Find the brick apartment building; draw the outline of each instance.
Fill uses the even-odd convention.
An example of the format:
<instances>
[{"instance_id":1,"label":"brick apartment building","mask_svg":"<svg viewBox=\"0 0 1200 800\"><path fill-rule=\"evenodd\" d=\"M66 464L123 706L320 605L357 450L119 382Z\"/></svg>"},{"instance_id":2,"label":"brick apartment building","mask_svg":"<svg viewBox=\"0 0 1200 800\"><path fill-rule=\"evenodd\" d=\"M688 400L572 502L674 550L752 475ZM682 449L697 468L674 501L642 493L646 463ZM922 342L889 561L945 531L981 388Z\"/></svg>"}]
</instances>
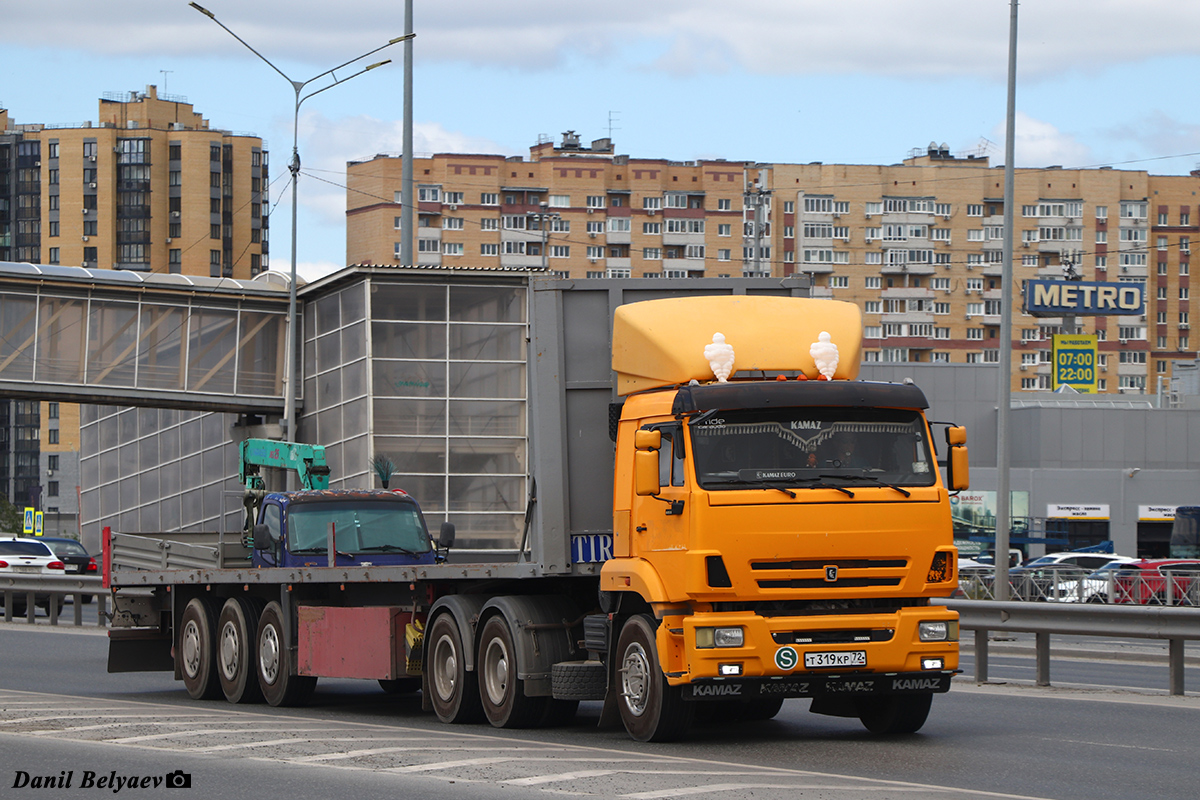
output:
<instances>
[{"instance_id":1,"label":"brick apartment building","mask_svg":"<svg viewBox=\"0 0 1200 800\"><path fill-rule=\"evenodd\" d=\"M609 138L586 146L570 131L558 145L543 139L524 158L477 154L440 154L413 160L417 197L416 262L428 266L541 268L570 277L670 277L808 274L816 295L854 301L864 310L867 361L997 363L1002 295L1003 171L984 156L957 156L934 143L894 165L782 164L716 160L677 162L617 155ZM1020 293L1024 279L1061 276L1067 261L1087 280L1143 283L1147 298L1146 317L1079 317L1078 329L1099 335L1101 392L1155 392L1159 378L1170 378L1173 360L1195 360L1196 347L1190 333L1190 242L1200 236L1200 171L1186 176L1155 176L1142 170L1044 168L1016 170L1013 308L1013 391L1050 389L1050 335L1062 331L1063 319L1024 316ZM401 158L381 154L347 165L347 263L400 264L400 208Z\"/></svg>"}]
</instances>

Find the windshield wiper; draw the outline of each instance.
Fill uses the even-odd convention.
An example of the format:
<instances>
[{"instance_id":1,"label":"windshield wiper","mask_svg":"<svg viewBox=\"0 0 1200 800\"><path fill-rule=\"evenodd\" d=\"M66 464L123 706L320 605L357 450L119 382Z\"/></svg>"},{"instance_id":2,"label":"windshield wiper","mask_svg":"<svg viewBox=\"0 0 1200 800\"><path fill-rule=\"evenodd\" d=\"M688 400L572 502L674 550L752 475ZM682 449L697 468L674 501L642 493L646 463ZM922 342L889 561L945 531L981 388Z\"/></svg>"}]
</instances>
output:
<instances>
[{"instance_id":1,"label":"windshield wiper","mask_svg":"<svg viewBox=\"0 0 1200 800\"><path fill-rule=\"evenodd\" d=\"M760 481L754 481L742 479L728 479L726 480L710 480L706 483L733 484L777 490L785 493L794 498L798 496L793 491L779 484ZM805 484L802 488L824 488L837 490L853 498L855 494L846 487L824 482L820 478L809 477L805 478L791 478L790 482Z\"/></svg>"},{"instance_id":2,"label":"windshield wiper","mask_svg":"<svg viewBox=\"0 0 1200 800\"><path fill-rule=\"evenodd\" d=\"M835 476L820 476L823 478L835 478L854 481L866 481L875 483L895 490L901 493L906 497L911 497L911 492L895 484L887 482L873 476L865 475L839 475Z\"/></svg>"},{"instance_id":3,"label":"windshield wiper","mask_svg":"<svg viewBox=\"0 0 1200 800\"><path fill-rule=\"evenodd\" d=\"M309 548L296 549L288 550L293 555L322 554L327 554L327 547L311 547ZM341 551L334 551L337 556L355 557L353 553Z\"/></svg>"},{"instance_id":4,"label":"windshield wiper","mask_svg":"<svg viewBox=\"0 0 1200 800\"><path fill-rule=\"evenodd\" d=\"M360 548L359 553L372 552L400 552L405 554L415 556L420 554L415 551L399 546L391 544L385 544L383 545Z\"/></svg>"}]
</instances>

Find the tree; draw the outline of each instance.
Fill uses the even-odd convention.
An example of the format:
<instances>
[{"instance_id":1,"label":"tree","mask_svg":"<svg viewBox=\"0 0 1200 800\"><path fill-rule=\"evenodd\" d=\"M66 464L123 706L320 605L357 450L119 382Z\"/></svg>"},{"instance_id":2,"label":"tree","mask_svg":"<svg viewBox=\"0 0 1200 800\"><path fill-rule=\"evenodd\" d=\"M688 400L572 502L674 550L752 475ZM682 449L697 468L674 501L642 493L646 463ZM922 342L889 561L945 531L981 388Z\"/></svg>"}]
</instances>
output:
<instances>
[{"instance_id":1,"label":"tree","mask_svg":"<svg viewBox=\"0 0 1200 800\"><path fill-rule=\"evenodd\" d=\"M24 517L22 511L12 504L7 497L0 493L0 531L17 536L23 535L24 527Z\"/></svg>"}]
</instances>

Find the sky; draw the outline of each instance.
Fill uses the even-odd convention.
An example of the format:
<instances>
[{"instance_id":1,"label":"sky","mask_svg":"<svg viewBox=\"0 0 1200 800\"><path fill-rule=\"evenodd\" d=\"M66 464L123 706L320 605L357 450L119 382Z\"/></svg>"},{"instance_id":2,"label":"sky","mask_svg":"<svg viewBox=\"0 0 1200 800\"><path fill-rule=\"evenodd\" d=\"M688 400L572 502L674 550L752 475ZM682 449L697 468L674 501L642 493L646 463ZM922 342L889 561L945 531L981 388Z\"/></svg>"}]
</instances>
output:
<instances>
[{"instance_id":1,"label":"sky","mask_svg":"<svg viewBox=\"0 0 1200 800\"><path fill-rule=\"evenodd\" d=\"M1003 162L1010 3L1004 0L615 0L600 4L554 0L414 0L414 152L527 154L540 137L576 130L585 142L612 135L617 152L640 158L752 160L758 162L892 164L933 142ZM16 123L80 123L96 119L99 97L157 86L160 93L183 96L216 128L260 135L271 150L272 269L285 270L290 261L290 201L286 171L293 134L294 91L284 78L184 0L40 0L36 3L5 4L0 34L0 104ZM1200 165L1200 112L1194 80L1200 69L1200 4L1165 0L1028 0L1019 7L1016 165L1118 166L1161 174L1185 174ZM349 160L402 150L403 44L362 61L394 60L303 102L298 130L301 161L297 258L301 275L313 279L343 266L345 254L345 164ZM293 80L306 81L404 33L404 0L252 0L203 0L202 5Z\"/></svg>"}]
</instances>

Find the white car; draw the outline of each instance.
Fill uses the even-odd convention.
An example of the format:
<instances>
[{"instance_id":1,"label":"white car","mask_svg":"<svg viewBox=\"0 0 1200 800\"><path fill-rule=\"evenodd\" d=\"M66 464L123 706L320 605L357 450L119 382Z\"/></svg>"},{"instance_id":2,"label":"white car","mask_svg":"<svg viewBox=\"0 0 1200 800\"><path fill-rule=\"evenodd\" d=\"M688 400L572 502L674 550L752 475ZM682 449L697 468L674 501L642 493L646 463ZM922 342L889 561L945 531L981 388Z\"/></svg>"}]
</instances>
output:
<instances>
[{"instance_id":1,"label":"white car","mask_svg":"<svg viewBox=\"0 0 1200 800\"><path fill-rule=\"evenodd\" d=\"M20 576L61 575L65 574L65 564L53 552L47 544L36 539L12 537L0 538L0 576ZM25 615L26 611L26 594L14 592L12 596L13 616ZM35 603L49 610L50 595L40 593L35 596ZM0 593L0 604L4 596Z\"/></svg>"},{"instance_id":2,"label":"white car","mask_svg":"<svg viewBox=\"0 0 1200 800\"><path fill-rule=\"evenodd\" d=\"M1054 593L1047 599L1056 599L1061 602L1075 603L1082 602L1104 603L1109 601L1110 576L1115 576L1116 572L1121 566L1139 560L1134 558L1110 556L1110 561L1082 578L1061 581L1056 585Z\"/></svg>"},{"instance_id":3,"label":"white car","mask_svg":"<svg viewBox=\"0 0 1200 800\"><path fill-rule=\"evenodd\" d=\"M1045 555L1022 565L1021 570L1031 570L1053 565L1075 566L1090 572L1118 560L1133 561L1137 559L1105 553L1067 552L1059 552Z\"/></svg>"}]
</instances>

